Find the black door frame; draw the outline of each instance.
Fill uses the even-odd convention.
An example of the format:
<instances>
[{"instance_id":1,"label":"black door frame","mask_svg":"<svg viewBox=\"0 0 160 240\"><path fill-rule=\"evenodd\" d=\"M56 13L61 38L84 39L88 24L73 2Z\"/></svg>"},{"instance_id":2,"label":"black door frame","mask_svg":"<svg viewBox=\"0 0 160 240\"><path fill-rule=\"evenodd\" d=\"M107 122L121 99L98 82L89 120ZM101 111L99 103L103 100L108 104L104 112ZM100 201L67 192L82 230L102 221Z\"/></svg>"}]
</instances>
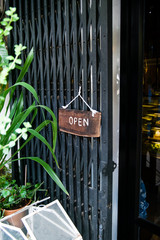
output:
<instances>
[{"instance_id":1,"label":"black door frame","mask_svg":"<svg viewBox=\"0 0 160 240\"><path fill-rule=\"evenodd\" d=\"M160 235L160 227L144 219L138 217L139 213L139 186L141 159L141 134L142 112L142 89L143 67L144 26L145 22L144 21L145 0L121 0L121 60L120 97L120 134L119 165L119 189L118 212L118 239L129 240L138 240L140 226L155 234Z\"/></svg>"},{"instance_id":2,"label":"black door frame","mask_svg":"<svg viewBox=\"0 0 160 240\"><path fill-rule=\"evenodd\" d=\"M138 228L135 223L138 216L138 196L140 173L140 164L141 142L141 119L142 111L141 107L142 103L142 91L143 57L143 0L121 0L121 60L120 67L121 65L120 90L120 140L119 163L119 192L118 215L118 239L137 240L138 232Z\"/></svg>"}]
</instances>

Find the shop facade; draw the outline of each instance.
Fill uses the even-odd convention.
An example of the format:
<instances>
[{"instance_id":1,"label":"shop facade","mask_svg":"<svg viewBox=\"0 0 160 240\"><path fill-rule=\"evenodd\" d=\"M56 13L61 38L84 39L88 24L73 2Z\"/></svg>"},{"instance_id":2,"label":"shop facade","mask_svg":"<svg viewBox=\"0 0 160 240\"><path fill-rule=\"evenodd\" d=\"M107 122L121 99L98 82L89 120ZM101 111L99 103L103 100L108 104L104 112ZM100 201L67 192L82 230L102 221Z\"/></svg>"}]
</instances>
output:
<instances>
[{"instance_id":1,"label":"shop facade","mask_svg":"<svg viewBox=\"0 0 160 240\"><path fill-rule=\"evenodd\" d=\"M18 41L27 46L27 51L34 47L34 61L28 72L27 81L35 87L42 103L52 108L58 121L59 117L59 109L71 102L77 95L81 87L81 94L85 102L78 98L68 108L83 111L89 111L88 106L101 113L101 128L100 137L93 137L79 136L58 130L56 150L56 155L60 166L60 170L55 166L46 149L41 149L37 141L32 141L30 147L24 153L29 155L36 151L40 155L46 158L46 162L50 164L60 178L70 194L70 199L54 184L38 165L28 162L13 165L13 174L17 181L22 182L24 178L24 168L26 163L28 167L28 179L34 182L44 180L46 189L48 187L52 200L58 198L85 240L118 240L149 240L160 239L160 215L159 211L160 201L159 183L160 179L159 148L160 131L159 116L159 102L160 81L159 77L160 33L159 26L160 20L159 15L160 5L157 0L150 2L146 0L141 1L135 0L110 0L68 1L41 0L27 1L15 0L13 1L3 1L3 7L15 6L20 19L14 26L13 35L8 39L9 51L13 52L12 46ZM26 95L25 105L30 104L31 96ZM49 131L43 133L51 142ZM40 112L39 119L43 118ZM9 80L14 81L14 76Z\"/></svg>"}]
</instances>

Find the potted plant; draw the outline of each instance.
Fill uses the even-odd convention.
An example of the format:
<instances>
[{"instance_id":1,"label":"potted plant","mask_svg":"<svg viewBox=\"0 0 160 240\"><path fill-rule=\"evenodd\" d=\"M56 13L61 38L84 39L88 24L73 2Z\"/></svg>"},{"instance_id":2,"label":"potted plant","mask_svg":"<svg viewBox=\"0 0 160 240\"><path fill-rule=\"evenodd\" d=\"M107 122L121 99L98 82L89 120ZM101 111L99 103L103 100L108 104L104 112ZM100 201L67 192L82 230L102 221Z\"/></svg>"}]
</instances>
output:
<instances>
[{"instance_id":1,"label":"potted plant","mask_svg":"<svg viewBox=\"0 0 160 240\"><path fill-rule=\"evenodd\" d=\"M30 183L26 183L25 185L20 185L19 187L16 183L16 180L12 180L11 178L4 176L3 175L0 179L0 207L2 216L7 216L12 214L18 211L22 208L28 205L33 201L36 201L36 195L37 191L47 191L39 188L44 184L42 183L34 184L34 185ZM22 226L21 218L25 216L27 214L27 210L22 212L14 216L7 221L13 225L21 228Z\"/></svg>"},{"instance_id":2,"label":"potted plant","mask_svg":"<svg viewBox=\"0 0 160 240\"><path fill-rule=\"evenodd\" d=\"M57 133L57 123L56 118L52 110L48 106L41 105L37 94L34 88L29 84L24 81L24 77L33 59L33 50L32 48L23 65L20 58L21 52L25 50L26 47L22 46L22 44L16 45L14 47L14 56L8 55L6 48L5 41L6 37L12 29L11 23L18 20L18 17L16 13L16 8L10 8L6 13L7 17L3 19L0 23L2 27L0 29L0 114L0 169L7 165L5 164L11 163L14 161L27 159L38 162L45 170L61 189L67 194L69 194L62 183L53 170L45 161L38 157L33 156L27 157L19 157L15 159L16 154L21 151L28 142L35 137L39 139L50 151L58 167L58 163L54 152L56 143ZM22 90L19 99L14 99L14 93L17 87L21 87L24 88L31 93L35 101L26 109L23 108L23 93ZM44 117L43 111L47 111L50 115L52 119L44 119L34 130L31 126L35 119L37 115L37 109L41 108ZM42 129L46 127L50 123L52 127L52 135L53 140L52 143L52 147L49 143L40 133ZM19 75L15 83L6 87L8 84L8 76L15 68L19 70ZM16 151L12 153L10 157L7 156L11 148L16 145L18 146ZM30 115L30 123L26 120ZM20 140L23 139L24 141L20 146ZM8 102L6 103L7 95L8 97Z\"/></svg>"}]
</instances>

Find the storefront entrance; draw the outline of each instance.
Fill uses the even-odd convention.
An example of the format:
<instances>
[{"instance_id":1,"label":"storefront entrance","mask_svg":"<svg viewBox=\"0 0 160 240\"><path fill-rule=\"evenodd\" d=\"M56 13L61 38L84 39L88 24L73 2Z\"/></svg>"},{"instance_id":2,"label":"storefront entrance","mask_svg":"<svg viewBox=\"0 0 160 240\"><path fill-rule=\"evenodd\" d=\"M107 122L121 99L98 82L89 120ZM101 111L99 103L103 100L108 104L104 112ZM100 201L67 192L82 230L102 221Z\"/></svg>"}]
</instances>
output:
<instances>
[{"instance_id":1,"label":"storefront entrance","mask_svg":"<svg viewBox=\"0 0 160 240\"><path fill-rule=\"evenodd\" d=\"M160 240L160 68L160 29L159 25L160 21L160 4L158 0L152 1L145 0L143 1L122 1L121 10L121 82L120 115L120 150L119 193L119 217L118 239L151 240Z\"/></svg>"}]
</instances>

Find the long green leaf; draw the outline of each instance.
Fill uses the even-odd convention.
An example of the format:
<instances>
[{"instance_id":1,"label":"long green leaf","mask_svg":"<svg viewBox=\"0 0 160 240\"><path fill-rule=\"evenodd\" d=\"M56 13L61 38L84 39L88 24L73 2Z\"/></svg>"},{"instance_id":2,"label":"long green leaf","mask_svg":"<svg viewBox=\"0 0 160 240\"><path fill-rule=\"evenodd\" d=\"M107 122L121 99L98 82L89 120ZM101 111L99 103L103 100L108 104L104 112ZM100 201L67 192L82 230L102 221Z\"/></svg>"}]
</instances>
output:
<instances>
[{"instance_id":1,"label":"long green leaf","mask_svg":"<svg viewBox=\"0 0 160 240\"><path fill-rule=\"evenodd\" d=\"M38 103L40 103L37 93L33 87L29 84L24 82L21 82L14 84L13 87L15 86L19 86L19 85L25 88L31 93Z\"/></svg>"},{"instance_id":2,"label":"long green leaf","mask_svg":"<svg viewBox=\"0 0 160 240\"><path fill-rule=\"evenodd\" d=\"M18 100L16 100L18 99L14 100L10 113L9 118L12 119L14 118L12 117L16 118L15 117L22 112L23 108L23 94L22 91Z\"/></svg>"},{"instance_id":3,"label":"long green leaf","mask_svg":"<svg viewBox=\"0 0 160 240\"><path fill-rule=\"evenodd\" d=\"M11 120L12 119L16 111L17 106L18 102L17 98L16 98L13 103L11 108L9 116ZM7 113L6 112L6 114L7 114Z\"/></svg>"},{"instance_id":4,"label":"long green leaf","mask_svg":"<svg viewBox=\"0 0 160 240\"><path fill-rule=\"evenodd\" d=\"M16 116L7 132L7 134L10 134L15 131L16 128L20 127L20 126L26 119L29 115L35 108L35 103L34 103L29 107L28 107L26 111L24 111Z\"/></svg>"},{"instance_id":5,"label":"long green leaf","mask_svg":"<svg viewBox=\"0 0 160 240\"><path fill-rule=\"evenodd\" d=\"M12 160L13 161L28 159L31 160L38 162L45 170L49 175L62 190L68 195L69 195L69 194L64 186L58 177L49 165L40 158L38 157L24 157L20 158Z\"/></svg>"},{"instance_id":6,"label":"long green leaf","mask_svg":"<svg viewBox=\"0 0 160 240\"><path fill-rule=\"evenodd\" d=\"M25 62L19 75L16 81L16 83L18 83L22 81L23 79L23 78L27 72L30 65L33 59L34 54L33 53L33 48L32 48L27 57ZM15 92L16 87L13 87L10 94L10 98L7 106L6 111L8 111L9 106L13 98L14 90ZM5 99L9 91L7 90L5 91L3 91L2 95Z\"/></svg>"},{"instance_id":7,"label":"long green leaf","mask_svg":"<svg viewBox=\"0 0 160 240\"><path fill-rule=\"evenodd\" d=\"M23 82L18 82L20 83L15 83L14 85L10 87L5 91L7 94L13 89L17 86L21 86L27 89L34 97L37 101L39 104L39 99L37 94L35 90L30 84Z\"/></svg>"},{"instance_id":8,"label":"long green leaf","mask_svg":"<svg viewBox=\"0 0 160 240\"><path fill-rule=\"evenodd\" d=\"M20 97L19 97L17 106L16 111L14 115L14 117L15 117L23 111L24 106L23 103L24 105L23 98L23 92L21 92Z\"/></svg>"},{"instance_id":9,"label":"long green leaf","mask_svg":"<svg viewBox=\"0 0 160 240\"><path fill-rule=\"evenodd\" d=\"M42 105L38 105L38 107L42 108L49 112L53 119L53 121L52 128L55 133L53 136L53 150L55 150L57 135L57 120L54 113L53 112L49 107Z\"/></svg>"},{"instance_id":10,"label":"long green leaf","mask_svg":"<svg viewBox=\"0 0 160 240\"><path fill-rule=\"evenodd\" d=\"M13 158L21 149L23 149L26 144L34 138L33 134L32 136L31 134L28 139L24 142L16 152L14 152L9 160ZM51 120L46 120L40 124L35 130L35 131L40 132L44 127L44 122L46 127L50 122L51 124Z\"/></svg>"},{"instance_id":11,"label":"long green leaf","mask_svg":"<svg viewBox=\"0 0 160 240\"><path fill-rule=\"evenodd\" d=\"M30 122L31 124L31 126L36 116L38 111L36 107L34 110L34 113L32 114L32 118Z\"/></svg>"},{"instance_id":12,"label":"long green leaf","mask_svg":"<svg viewBox=\"0 0 160 240\"><path fill-rule=\"evenodd\" d=\"M21 125L29 115L30 113L39 107L40 108L44 109L49 112L53 120L54 121L48 120L46 120L39 125L35 130L29 130L31 134L31 135L19 149L13 154L9 160L9 161L13 161L13 156L23 148L34 136L36 137L44 143L48 148L51 151L52 155L54 158L57 165L58 167L58 163L55 155L54 152L56 144L57 132L57 121L55 116L52 110L46 106L40 105L35 106L35 104L32 104L28 109L21 113L16 116L12 122L11 126L10 127L7 132L6 136L6 143L11 133L15 131L15 129ZM53 136L53 149L44 137L38 133L40 131L46 126L49 124L50 122L52 126ZM3 161L0 163L2 164L5 162Z\"/></svg>"},{"instance_id":13,"label":"long green leaf","mask_svg":"<svg viewBox=\"0 0 160 240\"><path fill-rule=\"evenodd\" d=\"M10 111L9 118L12 119L21 112L22 112L23 106L23 95L21 92L20 98L17 100L16 98L15 100ZM8 135L2 136L1 137L1 141L3 144L4 145L5 145L10 136L10 132ZM6 114L7 116L7 113Z\"/></svg>"},{"instance_id":14,"label":"long green leaf","mask_svg":"<svg viewBox=\"0 0 160 240\"><path fill-rule=\"evenodd\" d=\"M13 134L16 128L17 129L26 119L29 115L34 109L35 107L35 103L34 103L26 110L28 111L25 111L17 115L14 120L13 120L11 125L7 131L7 134L4 136L3 141L3 145L5 145L8 141L9 138L12 132ZM0 160L2 156L1 155L0 153Z\"/></svg>"},{"instance_id":15,"label":"long green leaf","mask_svg":"<svg viewBox=\"0 0 160 240\"><path fill-rule=\"evenodd\" d=\"M24 64L19 76L18 77L16 83L20 82L20 80L21 82L23 78L26 73L27 72L30 65L33 60L34 55L33 50L33 48L32 48L29 53Z\"/></svg>"},{"instance_id":16,"label":"long green leaf","mask_svg":"<svg viewBox=\"0 0 160 240\"><path fill-rule=\"evenodd\" d=\"M43 136L39 134L39 136L38 136L38 132L39 132L46 126L51 123L52 125L52 121L50 120L46 120L40 124L35 130L31 129L27 130L31 133L32 131L32 133L29 137L22 145L18 150L17 148L17 151L13 153L9 160L13 158L18 152L22 150L27 143L32 140L34 136L35 136L40 139L49 149L50 150L55 161L58 168L59 168L58 162L56 157L54 153L54 150L46 140L46 139L43 138ZM44 143L42 140L42 139L44 139Z\"/></svg>"},{"instance_id":17,"label":"long green leaf","mask_svg":"<svg viewBox=\"0 0 160 240\"><path fill-rule=\"evenodd\" d=\"M14 132L16 128L20 127L20 126L26 119L35 108L39 107L44 109L49 112L53 119L53 122L51 122L53 134L53 152L54 152L56 144L57 134L57 123L56 118L53 112L50 108L46 107L47 106L39 105L35 106L35 104L32 104L28 109L16 116L12 122L11 126L10 127L7 132L3 141L4 145L5 145L9 138L11 134L12 133ZM46 119L43 123L43 129L46 126L45 121L46 123ZM56 162L56 157L55 160Z\"/></svg>"},{"instance_id":18,"label":"long green leaf","mask_svg":"<svg viewBox=\"0 0 160 240\"><path fill-rule=\"evenodd\" d=\"M54 134L53 135L53 142L52 140L53 147L53 151L55 151L56 142L57 138L57 120L54 113L53 112L49 107L42 105L38 105L33 107L32 108L42 108L46 110L48 112L49 112L53 120L51 123L52 127L52 130ZM29 110L28 108L27 112ZM44 123L46 121L45 119ZM30 109L31 110L31 106Z\"/></svg>"},{"instance_id":19,"label":"long green leaf","mask_svg":"<svg viewBox=\"0 0 160 240\"><path fill-rule=\"evenodd\" d=\"M21 125L26 119L29 115L35 108L40 107L46 109L51 115L53 119L53 122L52 127L55 134L54 139L53 144L53 151L55 148L56 142L55 143L54 141L56 141L57 134L57 123L56 118L53 112L48 107L41 105L34 106L36 105L34 104L31 105L31 106L27 108L28 109L18 115L14 120L11 125L7 132L6 138L8 139L8 137L11 133L15 131L15 129ZM44 123L46 121L45 119Z\"/></svg>"},{"instance_id":20,"label":"long green leaf","mask_svg":"<svg viewBox=\"0 0 160 240\"><path fill-rule=\"evenodd\" d=\"M57 166L59 167L56 157L52 148L46 139L40 134L35 130L33 129L28 129L28 133L29 132L34 136L37 138L47 146L51 153L56 162ZM46 124L45 125L46 127Z\"/></svg>"}]
</instances>

